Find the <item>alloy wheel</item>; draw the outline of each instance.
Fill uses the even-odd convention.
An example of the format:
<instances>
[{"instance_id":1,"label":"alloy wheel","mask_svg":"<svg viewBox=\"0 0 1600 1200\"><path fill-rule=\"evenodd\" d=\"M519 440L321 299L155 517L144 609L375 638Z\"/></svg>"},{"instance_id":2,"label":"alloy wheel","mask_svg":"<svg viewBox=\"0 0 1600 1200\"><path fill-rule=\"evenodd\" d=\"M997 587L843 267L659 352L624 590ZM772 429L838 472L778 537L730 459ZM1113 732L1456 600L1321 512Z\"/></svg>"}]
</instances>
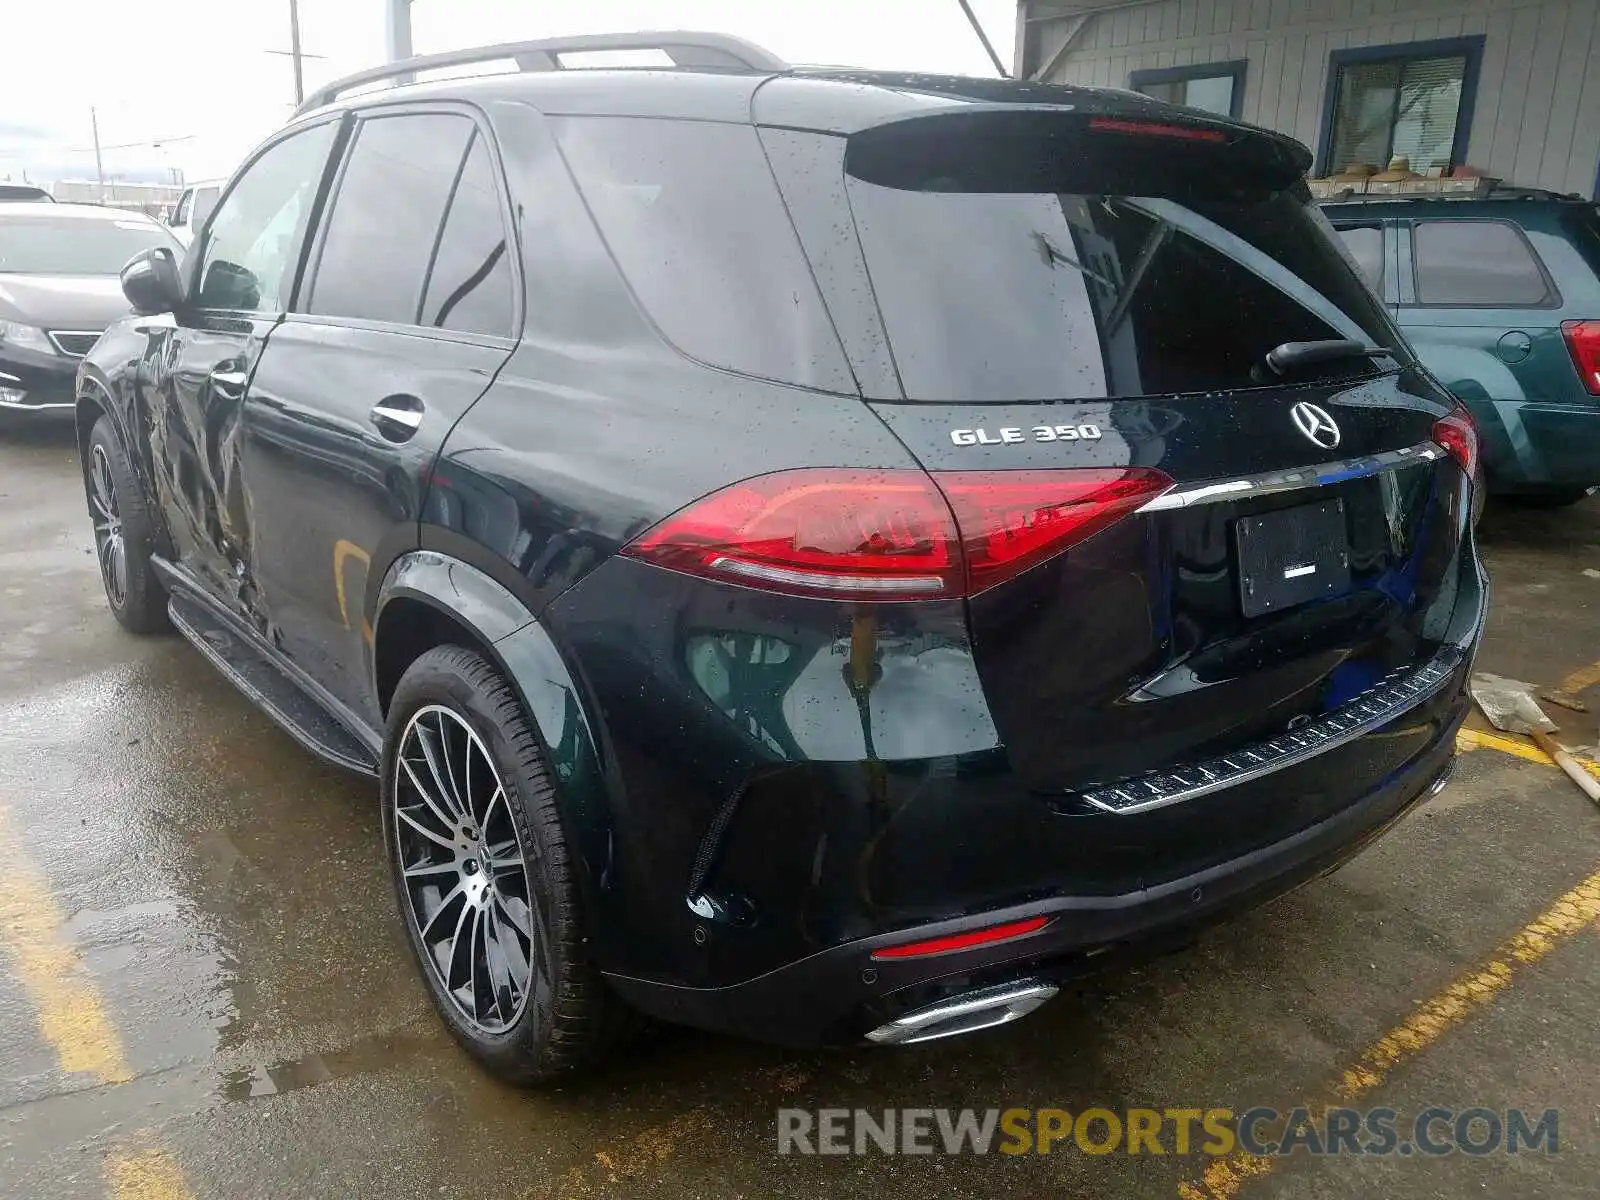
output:
<instances>
[{"instance_id":1,"label":"alloy wheel","mask_svg":"<svg viewBox=\"0 0 1600 1200\"><path fill-rule=\"evenodd\" d=\"M480 1033L502 1034L517 1022L535 986L547 987L550 978L540 916L503 781L480 738L458 713L442 705L427 705L413 714L404 729L395 758L391 820L407 915L432 974L460 1016Z\"/></svg>"},{"instance_id":2,"label":"alloy wheel","mask_svg":"<svg viewBox=\"0 0 1600 1200\"><path fill-rule=\"evenodd\" d=\"M90 493L97 557L107 593L114 606L120 608L127 600L127 553L115 482L104 446L95 443L92 449L90 472Z\"/></svg>"}]
</instances>

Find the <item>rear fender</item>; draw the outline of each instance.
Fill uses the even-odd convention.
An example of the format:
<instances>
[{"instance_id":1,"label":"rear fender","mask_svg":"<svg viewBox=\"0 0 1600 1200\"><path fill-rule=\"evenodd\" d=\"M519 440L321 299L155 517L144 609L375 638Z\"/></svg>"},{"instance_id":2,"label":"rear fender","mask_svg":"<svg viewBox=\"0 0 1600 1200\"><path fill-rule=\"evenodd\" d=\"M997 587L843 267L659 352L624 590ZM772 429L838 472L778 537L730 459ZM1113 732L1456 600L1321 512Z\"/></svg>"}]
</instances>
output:
<instances>
[{"instance_id":1,"label":"rear fender","mask_svg":"<svg viewBox=\"0 0 1600 1200\"><path fill-rule=\"evenodd\" d=\"M429 605L469 630L513 687L534 727L556 792L564 828L581 861L587 912L596 913L595 895L608 873L612 840L609 802L592 710L551 635L506 588L478 568L435 551L419 550L402 555L386 571L369 612L374 635L367 649L369 678L375 678L373 650L382 634L384 609L402 596Z\"/></svg>"},{"instance_id":2,"label":"rear fender","mask_svg":"<svg viewBox=\"0 0 1600 1200\"><path fill-rule=\"evenodd\" d=\"M1521 419L1519 411L1528 398L1511 368L1487 351L1429 341L1417 336L1418 331L1410 330L1411 344L1423 366L1467 407L1478 425L1485 471L1505 479L1538 479L1545 475L1542 461Z\"/></svg>"}]
</instances>

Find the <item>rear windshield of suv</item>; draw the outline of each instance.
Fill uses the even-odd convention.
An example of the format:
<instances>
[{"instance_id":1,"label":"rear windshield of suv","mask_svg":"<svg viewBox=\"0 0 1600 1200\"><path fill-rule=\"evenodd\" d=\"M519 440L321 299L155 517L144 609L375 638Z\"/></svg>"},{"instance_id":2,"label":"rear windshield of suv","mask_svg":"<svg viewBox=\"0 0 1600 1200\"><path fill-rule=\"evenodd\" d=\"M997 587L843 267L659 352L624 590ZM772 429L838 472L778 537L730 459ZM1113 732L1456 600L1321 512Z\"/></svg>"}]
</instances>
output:
<instances>
[{"instance_id":1,"label":"rear windshield of suv","mask_svg":"<svg viewBox=\"0 0 1600 1200\"><path fill-rule=\"evenodd\" d=\"M1183 169L1153 172L1150 157L1170 153L1156 138L1144 138L1137 193L1118 191L1119 172L1106 171L1103 188L1072 166L1060 171L1071 190L1016 190L1027 174L1004 168L988 191L982 163L958 176L919 177L899 162L873 182L854 173L845 185L869 273L908 399L929 401L1020 400L1147 396L1262 387L1261 365L1268 352L1283 342L1345 338L1396 349L1400 336L1335 239L1332 228L1297 182L1251 194L1248 186L1185 186ZM1391 361L1354 358L1294 378L1366 377L1393 367ZM1054 169L1048 163L1034 174L1048 179ZM1050 152L1070 162L1063 146Z\"/></svg>"}]
</instances>

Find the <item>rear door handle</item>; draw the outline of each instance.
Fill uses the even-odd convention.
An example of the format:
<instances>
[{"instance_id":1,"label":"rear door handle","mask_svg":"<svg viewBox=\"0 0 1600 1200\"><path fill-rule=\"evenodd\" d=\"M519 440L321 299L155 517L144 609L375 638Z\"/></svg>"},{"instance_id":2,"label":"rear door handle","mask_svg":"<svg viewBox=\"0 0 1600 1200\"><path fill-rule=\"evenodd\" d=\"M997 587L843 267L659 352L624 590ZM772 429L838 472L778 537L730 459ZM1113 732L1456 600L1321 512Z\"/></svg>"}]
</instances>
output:
<instances>
[{"instance_id":1,"label":"rear door handle","mask_svg":"<svg viewBox=\"0 0 1600 1200\"><path fill-rule=\"evenodd\" d=\"M372 422L385 439L394 442L405 442L415 435L423 421L424 407L421 401L411 396L398 395L387 397L374 406L370 415Z\"/></svg>"}]
</instances>

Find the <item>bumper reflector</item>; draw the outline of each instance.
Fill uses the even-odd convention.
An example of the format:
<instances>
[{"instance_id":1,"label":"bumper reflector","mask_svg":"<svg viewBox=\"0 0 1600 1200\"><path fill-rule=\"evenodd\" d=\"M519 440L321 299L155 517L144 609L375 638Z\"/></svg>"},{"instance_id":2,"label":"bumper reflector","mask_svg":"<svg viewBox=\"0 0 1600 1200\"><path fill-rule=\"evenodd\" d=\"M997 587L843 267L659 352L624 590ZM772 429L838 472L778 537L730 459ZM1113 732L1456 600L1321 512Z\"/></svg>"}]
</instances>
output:
<instances>
[{"instance_id":1,"label":"bumper reflector","mask_svg":"<svg viewBox=\"0 0 1600 1200\"><path fill-rule=\"evenodd\" d=\"M969 932L882 948L871 952L871 959L877 961L926 957L994 944L1025 936L1043 929L1052 919L1047 916L1039 916Z\"/></svg>"}]
</instances>

